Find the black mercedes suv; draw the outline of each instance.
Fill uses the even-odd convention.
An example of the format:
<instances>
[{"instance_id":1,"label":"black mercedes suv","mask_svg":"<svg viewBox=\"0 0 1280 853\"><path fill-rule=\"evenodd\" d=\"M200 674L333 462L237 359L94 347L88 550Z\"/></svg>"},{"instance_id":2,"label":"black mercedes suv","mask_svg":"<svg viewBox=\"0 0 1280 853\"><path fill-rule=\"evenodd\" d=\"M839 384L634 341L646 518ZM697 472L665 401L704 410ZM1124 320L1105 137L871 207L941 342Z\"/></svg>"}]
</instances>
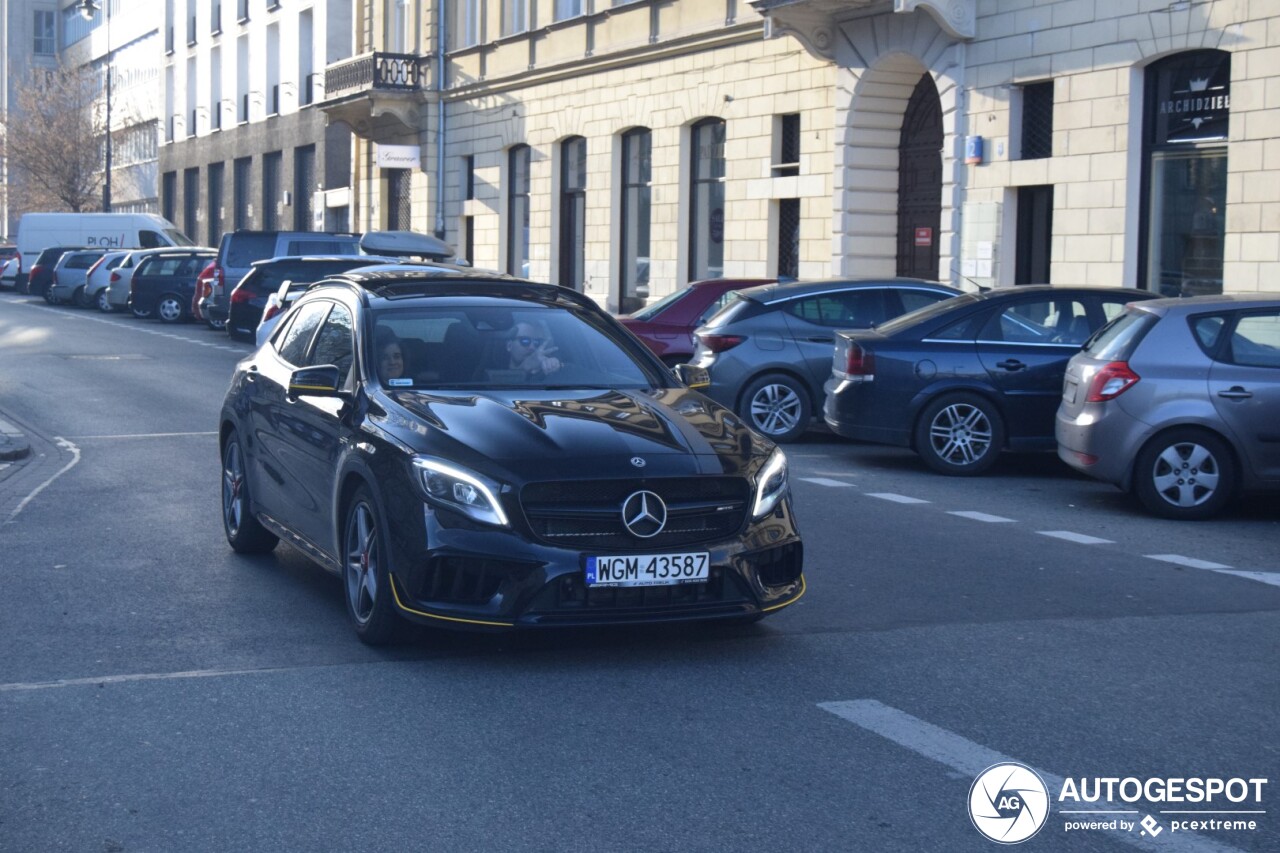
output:
<instances>
[{"instance_id":1,"label":"black mercedes suv","mask_svg":"<svg viewBox=\"0 0 1280 853\"><path fill-rule=\"evenodd\" d=\"M716 619L750 621L792 603L803 594L802 544L793 515L784 453L723 407L690 388L706 381L705 372L685 365L671 373L647 348L590 299L572 290L495 275L390 265L341 274L311 287L263 346L236 367L219 422L224 529L231 547L241 553L267 552L282 538L342 578L348 613L361 640L384 644L403 620L457 628L492 629Z\"/></svg>"}]
</instances>

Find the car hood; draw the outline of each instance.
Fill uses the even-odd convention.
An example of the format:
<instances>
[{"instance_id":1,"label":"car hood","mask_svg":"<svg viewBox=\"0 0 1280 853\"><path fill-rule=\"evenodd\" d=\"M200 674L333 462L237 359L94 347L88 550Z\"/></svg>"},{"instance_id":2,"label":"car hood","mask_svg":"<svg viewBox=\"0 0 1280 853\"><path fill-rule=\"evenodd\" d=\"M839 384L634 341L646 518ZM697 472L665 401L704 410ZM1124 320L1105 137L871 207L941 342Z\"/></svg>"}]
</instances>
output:
<instances>
[{"instance_id":1,"label":"car hood","mask_svg":"<svg viewBox=\"0 0 1280 853\"><path fill-rule=\"evenodd\" d=\"M554 477L587 471L593 476L636 476L642 466L644 476L745 473L753 460L772 450L772 444L748 429L732 411L689 389L676 388L639 390L522 390L473 392L393 391L386 395L410 416L394 431L417 452L457 455L462 449L529 477ZM399 420L389 411L389 421Z\"/></svg>"}]
</instances>

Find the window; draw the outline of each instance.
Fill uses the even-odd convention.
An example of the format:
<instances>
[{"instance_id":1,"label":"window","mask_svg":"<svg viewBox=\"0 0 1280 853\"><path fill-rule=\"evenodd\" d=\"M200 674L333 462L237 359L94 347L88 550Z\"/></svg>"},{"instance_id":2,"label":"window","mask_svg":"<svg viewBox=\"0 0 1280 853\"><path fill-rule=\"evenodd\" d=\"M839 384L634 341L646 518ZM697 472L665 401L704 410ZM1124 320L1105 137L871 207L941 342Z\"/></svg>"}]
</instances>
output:
<instances>
[{"instance_id":1,"label":"window","mask_svg":"<svg viewBox=\"0 0 1280 853\"><path fill-rule=\"evenodd\" d=\"M292 365L303 365L307 350L317 328L332 304L325 301L314 301L304 306L294 315L294 319L283 336L277 337L279 354L282 359Z\"/></svg>"},{"instance_id":2,"label":"window","mask_svg":"<svg viewBox=\"0 0 1280 853\"><path fill-rule=\"evenodd\" d=\"M526 145L518 145L509 150L508 175L508 226L507 233L508 257L506 270L509 274L525 277L529 275L530 223L530 180L531 148Z\"/></svg>"},{"instance_id":3,"label":"window","mask_svg":"<svg viewBox=\"0 0 1280 853\"><path fill-rule=\"evenodd\" d=\"M506 36L524 32L529 29L528 12L528 0L502 0L501 19L501 35Z\"/></svg>"},{"instance_id":4,"label":"window","mask_svg":"<svg viewBox=\"0 0 1280 853\"><path fill-rule=\"evenodd\" d=\"M587 144L583 137L575 137L565 141L561 147L560 246L560 273L559 284L581 291L583 287L585 262L585 200L587 161Z\"/></svg>"},{"instance_id":5,"label":"window","mask_svg":"<svg viewBox=\"0 0 1280 853\"><path fill-rule=\"evenodd\" d=\"M235 159L233 179L234 206L233 229L238 230L247 229L250 225L250 215L251 203L249 194L250 188L251 157Z\"/></svg>"},{"instance_id":6,"label":"window","mask_svg":"<svg viewBox=\"0 0 1280 853\"><path fill-rule=\"evenodd\" d=\"M1280 314L1268 313L1241 316L1230 339L1232 361L1238 365L1276 369L1280 367Z\"/></svg>"},{"instance_id":7,"label":"window","mask_svg":"<svg viewBox=\"0 0 1280 853\"><path fill-rule=\"evenodd\" d=\"M783 199L778 201L778 237L777 256L778 260L777 275L779 279L798 279L799 271L800 237L800 199Z\"/></svg>"},{"instance_id":8,"label":"window","mask_svg":"<svg viewBox=\"0 0 1280 853\"><path fill-rule=\"evenodd\" d=\"M294 156L294 229L301 231L312 231L313 223L312 197L316 186L315 167L316 149L314 144L295 148Z\"/></svg>"},{"instance_id":9,"label":"window","mask_svg":"<svg viewBox=\"0 0 1280 853\"><path fill-rule=\"evenodd\" d=\"M475 159L473 155L466 155L463 159L464 191L464 200L471 200L475 199Z\"/></svg>"},{"instance_id":10,"label":"window","mask_svg":"<svg viewBox=\"0 0 1280 853\"><path fill-rule=\"evenodd\" d=\"M354 350L351 312L343 305L335 304L317 334L314 348L310 357L307 361L307 365L336 365L339 369L342 384L345 383L354 359Z\"/></svg>"},{"instance_id":11,"label":"window","mask_svg":"<svg viewBox=\"0 0 1280 853\"><path fill-rule=\"evenodd\" d=\"M184 211L183 230L189 234L198 234L199 172L199 168L189 168L184 170L183 183L183 207Z\"/></svg>"},{"instance_id":12,"label":"window","mask_svg":"<svg viewBox=\"0 0 1280 853\"><path fill-rule=\"evenodd\" d=\"M706 119L693 126L692 137L691 192L689 280L697 280L724 277L724 231L725 121L717 119Z\"/></svg>"},{"instance_id":13,"label":"window","mask_svg":"<svg viewBox=\"0 0 1280 853\"><path fill-rule=\"evenodd\" d=\"M797 176L800 172L800 141L801 135L800 114L794 113L777 116L775 123L775 137L773 174L777 177Z\"/></svg>"},{"instance_id":14,"label":"window","mask_svg":"<svg viewBox=\"0 0 1280 853\"><path fill-rule=\"evenodd\" d=\"M885 319L884 290L876 287L837 293L821 294L793 301L785 308L790 315L820 326L849 328L866 327Z\"/></svg>"},{"instance_id":15,"label":"window","mask_svg":"<svg viewBox=\"0 0 1280 853\"><path fill-rule=\"evenodd\" d=\"M622 190L619 310L623 313L631 313L639 309L649 295L650 261L651 159L651 132L644 127L627 131L622 137Z\"/></svg>"},{"instance_id":16,"label":"window","mask_svg":"<svg viewBox=\"0 0 1280 853\"><path fill-rule=\"evenodd\" d=\"M480 42L481 0L454 0L451 34L454 40L453 49L461 49L476 45Z\"/></svg>"},{"instance_id":17,"label":"window","mask_svg":"<svg viewBox=\"0 0 1280 853\"><path fill-rule=\"evenodd\" d=\"M221 223L223 199L224 165L221 161L208 165L207 216L207 245L216 246L221 234Z\"/></svg>"},{"instance_id":18,"label":"window","mask_svg":"<svg viewBox=\"0 0 1280 853\"><path fill-rule=\"evenodd\" d=\"M1046 298L1023 301L1009 306L993 315L979 334L979 339L986 342L998 342L1032 344L1057 344L1079 346L1088 338L1090 333L1086 307L1079 301Z\"/></svg>"},{"instance_id":19,"label":"window","mask_svg":"<svg viewBox=\"0 0 1280 853\"><path fill-rule=\"evenodd\" d=\"M277 151L268 153L263 156L262 201L262 221L264 230L278 230L278 210L277 205L281 197L281 172L282 152Z\"/></svg>"},{"instance_id":20,"label":"window","mask_svg":"<svg viewBox=\"0 0 1280 853\"><path fill-rule=\"evenodd\" d=\"M54 11L41 9L34 12L33 31L34 35L33 50L36 55L52 55L56 53L56 24Z\"/></svg>"},{"instance_id":21,"label":"window","mask_svg":"<svg viewBox=\"0 0 1280 853\"><path fill-rule=\"evenodd\" d=\"M1051 81L1022 86L1021 147L1021 160L1040 159L1052 156L1053 113L1054 105L1054 85Z\"/></svg>"},{"instance_id":22,"label":"window","mask_svg":"<svg viewBox=\"0 0 1280 853\"><path fill-rule=\"evenodd\" d=\"M176 218L177 190L177 171L163 173L161 192L162 215L172 223Z\"/></svg>"},{"instance_id":23,"label":"window","mask_svg":"<svg viewBox=\"0 0 1280 853\"><path fill-rule=\"evenodd\" d=\"M583 13L583 0L555 0L554 11L554 21L560 21L582 15Z\"/></svg>"},{"instance_id":24,"label":"window","mask_svg":"<svg viewBox=\"0 0 1280 853\"><path fill-rule=\"evenodd\" d=\"M407 169L383 169L386 178L387 230L409 230L411 226L412 205L411 200L411 172Z\"/></svg>"}]
</instances>

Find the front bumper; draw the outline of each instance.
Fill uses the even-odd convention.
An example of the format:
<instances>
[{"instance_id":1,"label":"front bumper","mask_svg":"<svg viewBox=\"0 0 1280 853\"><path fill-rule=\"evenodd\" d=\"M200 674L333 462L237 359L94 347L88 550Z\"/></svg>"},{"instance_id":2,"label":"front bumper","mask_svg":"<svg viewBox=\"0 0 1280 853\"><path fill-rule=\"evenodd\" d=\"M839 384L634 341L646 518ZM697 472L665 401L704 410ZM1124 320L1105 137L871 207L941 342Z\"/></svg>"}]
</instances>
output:
<instances>
[{"instance_id":1,"label":"front bumper","mask_svg":"<svg viewBox=\"0 0 1280 853\"><path fill-rule=\"evenodd\" d=\"M398 542L392 586L399 612L412 621L444 627L478 630L606 625L735 619L768 614L798 600L806 589L802 572L803 548L787 498L767 518L751 523L737 536L678 549L682 551L706 551L710 558L710 577L706 582L650 587L586 587L585 579L586 558L596 552L549 546L513 531L479 527L447 512L424 508L421 542L432 542L432 547L417 548Z\"/></svg>"}]
</instances>

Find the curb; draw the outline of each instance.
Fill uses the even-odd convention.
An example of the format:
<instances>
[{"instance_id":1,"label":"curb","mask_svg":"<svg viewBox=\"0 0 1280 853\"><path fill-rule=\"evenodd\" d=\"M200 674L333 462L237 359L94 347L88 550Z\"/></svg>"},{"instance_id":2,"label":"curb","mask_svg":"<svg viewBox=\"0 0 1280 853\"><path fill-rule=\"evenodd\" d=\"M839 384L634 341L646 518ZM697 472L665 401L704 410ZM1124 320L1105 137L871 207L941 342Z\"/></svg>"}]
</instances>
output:
<instances>
[{"instance_id":1,"label":"curb","mask_svg":"<svg viewBox=\"0 0 1280 853\"><path fill-rule=\"evenodd\" d=\"M17 428L7 421L0 417L0 461L14 461L22 459L30 454L30 445L24 436Z\"/></svg>"}]
</instances>

